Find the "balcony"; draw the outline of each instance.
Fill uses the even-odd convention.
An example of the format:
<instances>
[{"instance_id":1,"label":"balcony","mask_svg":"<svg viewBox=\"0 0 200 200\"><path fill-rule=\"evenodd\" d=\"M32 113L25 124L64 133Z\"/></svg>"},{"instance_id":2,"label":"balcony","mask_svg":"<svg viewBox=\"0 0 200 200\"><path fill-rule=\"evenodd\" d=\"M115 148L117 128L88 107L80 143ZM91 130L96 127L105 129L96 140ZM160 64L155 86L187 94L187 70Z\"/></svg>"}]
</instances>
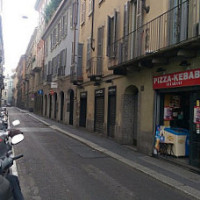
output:
<instances>
[{"instance_id":1,"label":"balcony","mask_svg":"<svg viewBox=\"0 0 200 200\"><path fill-rule=\"evenodd\" d=\"M88 60L87 65L87 75L89 79L90 77L90 81L100 81L102 76L102 59L103 61L102 57L92 57L92 58Z\"/></svg>"},{"instance_id":2,"label":"balcony","mask_svg":"<svg viewBox=\"0 0 200 200\"><path fill-rule=\"evenodd\" d=\"M199 13L198 6L194 7L192 4L192 1L185 1L178 6L166 12L134 31L116 41L109 46L108 45L109 57L109 64L108 68L111 70L114 70L114 74L121 74L126 73L126 67L131 67L137 69L142 66L145 67L152 67L157 64L160 63L164 64L167 63L168 59L173 56L179 56L192 57L197 53L195 52L200 46L200 22L193 19L193 13Z\"/></svg>"},{"instance_id":3,"label":"balcony","mask_svg":"<svg viewBox=\"0 0 200 200\"><path fill-rule=\"evenodd\" d=\"M70 69L70 81L75 85L79 85L77 86L81 85L82 81L83 83L82 68L76 66L78 65L74 64L73 64Z\"/></svg>"},{"instance_id":4,"label":"balcony","mask_svg":"<svg viewBox=\"0 0 200 200\"><path fill-rule=\"evenodd\" d=\"M32 67L32 71L35 72L39 72L43 69L39 66L35 65Z\"/></svg>"}]
</instances>

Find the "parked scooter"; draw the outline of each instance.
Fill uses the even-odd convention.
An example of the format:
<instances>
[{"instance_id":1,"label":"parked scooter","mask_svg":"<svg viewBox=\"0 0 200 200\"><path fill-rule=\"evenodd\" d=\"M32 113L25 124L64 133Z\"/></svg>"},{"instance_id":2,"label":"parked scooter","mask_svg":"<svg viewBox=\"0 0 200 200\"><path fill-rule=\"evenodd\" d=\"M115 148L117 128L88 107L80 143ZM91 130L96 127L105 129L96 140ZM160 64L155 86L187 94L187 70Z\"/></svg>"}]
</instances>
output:
<instances>
[{"instance_id":1,"label":"parked scooter","mask_svg":"<svg viewBox=\"0 0 200 200\"><path fill-rule=\"evenodd\" d=\"M9 182L10 184L10 190L7 191L12 191L13 198L10 199L17 200L22 200L24 199L22 194L21 191L18 178L17 177L10 174L10 168L13 164L13 161L23 157L23 155L21 155L13 157L12 150L12 146L17 144L21 142L24 138L24 136L22 132L18 130L14 129L10 129L6 131L5 130L1 131L0 132L0 180L2 180L4 178L5 185L6 183L5 177ZM1 194L1 190L0 193L1 200L2 199L6 199L5 197L9 194ZM13 125L16 125L20 123L19 120L17 120L13 122Z\"/></svg>"},{"instance_id":2,"label":"parked scooter","mask_svg":"<svg viewBox=\"0 0 200 200\"><path fill-rule=\"evenodd\" d=\"M8 110L7 112L6 108L2 107L0 109L0 130L3 130L8 128Z\"/></svg>"}]
</instances>

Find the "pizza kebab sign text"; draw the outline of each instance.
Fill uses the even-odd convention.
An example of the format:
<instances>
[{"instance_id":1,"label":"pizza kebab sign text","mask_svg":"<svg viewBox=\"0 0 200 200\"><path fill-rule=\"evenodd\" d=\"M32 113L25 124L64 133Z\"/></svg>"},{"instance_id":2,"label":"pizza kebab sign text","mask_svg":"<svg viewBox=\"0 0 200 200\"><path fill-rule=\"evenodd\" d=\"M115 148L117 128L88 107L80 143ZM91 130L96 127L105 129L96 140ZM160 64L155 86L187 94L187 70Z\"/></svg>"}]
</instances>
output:
<instances>
[{"instance_id":1,"label":"pizza kebab sign text","mask_svg":"<svg viewBox=\"0 0 200 200\"><path fill-rule=\"evenodd\" d=\"M153 89L171 88L177 87L192 86L196 85L200 85L200 69L192 69L194 70L190 70L182 72L175 73L163 75L161 76L154 76L153 79Z\"/></svg>"}]
</instances>

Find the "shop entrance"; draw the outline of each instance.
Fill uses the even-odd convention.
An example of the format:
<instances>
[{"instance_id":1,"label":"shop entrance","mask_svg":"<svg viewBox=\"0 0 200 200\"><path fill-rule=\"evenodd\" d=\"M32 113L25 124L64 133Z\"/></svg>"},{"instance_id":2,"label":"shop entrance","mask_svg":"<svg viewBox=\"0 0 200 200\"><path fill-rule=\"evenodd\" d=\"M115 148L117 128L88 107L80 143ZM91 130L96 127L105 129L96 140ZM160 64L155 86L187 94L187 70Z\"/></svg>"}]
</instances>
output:
<instances>
[{"instance_id":1,"label":"shop entrance","mask_svg":"<svg viewBox=\"0 0 200 200\"><path fill-rule=\"evenodd\" d=\"M195 92L192 94L191 101L191 115L190 130L191 134L190 139L190 164L199 168L200 166L200 92Z\"/></svg>"},{"instance_id":2,"label":"shop entrance","mask_svg":"<svg viewBox=\"0 0 200 200\"><path fill-rule=\"evenodd\" d=\"M177 161L183 162L184 164L188 164L192 165L196 167L200 167L200 92L196 92L198 91L191 88L188 89L186 88L175 89L170 89L160 90L157 94L157 107L156 130L156 140L159 141L159 150L161 155L166 154Z\"/></svg>"}]
</instances>

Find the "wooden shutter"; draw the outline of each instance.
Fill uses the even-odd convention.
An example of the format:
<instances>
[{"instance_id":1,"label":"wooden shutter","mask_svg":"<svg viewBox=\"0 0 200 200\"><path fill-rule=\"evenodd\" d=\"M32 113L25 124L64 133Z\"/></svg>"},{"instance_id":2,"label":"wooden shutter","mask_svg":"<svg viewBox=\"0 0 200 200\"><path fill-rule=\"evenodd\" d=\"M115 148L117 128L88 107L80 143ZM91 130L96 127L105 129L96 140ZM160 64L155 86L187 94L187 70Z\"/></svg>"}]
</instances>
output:
<instances>
[{"instance_id":1,"label":"wooden shutter","mask_svg":"<svg viewBox=\"0 0 200 200\"><path fill-rule=\"evenodd\" d=\"M128 10L129 12L129 6L130 2L128 1L124 6L124 36L127 36L129 32L129 15L127 14L129 14Z\"/></svg>"},{"instance_id":2,"label":"wooden shutter","mask_svg":"<svg viewBox=\"0 0 200 200\"><path fill-rule=\"evenodd\" d=\"M87 68L88 70L91 66L90 64L91 54L91 38L88 38L87 43Z\"/></svg>"},{"instance_id":3,"label":"wooden shutter","mask_svg":"<svg viewBox=\"0 0 200 200\"><path fill-rule=\"evenodd\" d=\"M102 65L103 49L103 39L104 33L103 35L104 27L100 27L99 29L98 27L98 41L97 56L97 75L101 75L102 71Z\"/></svg>"},{"instance_id":4,"label":"wooden shutter","mask_svg":"<svg viewBox=\"0 0 200 200\"><path fill-rule=\"evenodd\" d=\"M79 43L78 44L78 53L77 68L77 78L82 78L82 62L83 48L83 44Z\"/></svg>"},{"instance_id":5,"label":"wooden shutter","mask_svg":"<svg viewBox=\"0 0 200 200\"><path fill-rule=\"evenodd\" d=\"M170 7L172 10L170 14L170 31L169 29L170 33L170 44L176 44L177 42L178 34L177 36L178 32L177 33L178 25L178 6L177 8L178 4L178 0L170 0Z\"/></svg>"},{"instance_id":6,"label":"wooden shutter","mask_svg":"<svg viewBox=\"0 0 200 200\"><path fill-rule=\"evenodd\" d=\"M67 54L67 49L64 49L62 52L62 65L65 69L66 66Z\"/></svg>"},{"instance_id":7,"label":"wooden shutter","mask_svg":"<svg viewBox=\"0 0 200 200\"><path fill-rule=\"evenodd\" d=\"M112 52L113 50L112 56L115 57L117 52L116 53L117 43L116 45L117 39L117 33L118 29L117 31L118 27L118 15L119 15L117 11L115 11L114 14L114 26L113 35L113 39Z\"/></svg>"},{"instance_id":8,"label":"wooden shutter","mask_svg":"<svg viewBox=\"0 0 200 200\"><path fill-rule=\"evenodd\" d=\"M111 48L110 50L111 46L111 40L112 42L111 36L112 38L111 33L111 22L112 20L110 16L108 16L107 19L107 54L106 54L109 58L110 56Z\"/></svg>"},{"instance_id":9,"label":"wooden shutter","mask_svg":"<svg viewBox=\"0 0 200 200\"><path fill-rule=\"evenodd\" d=\"M83 1L81 11L81 23L82 25L85 21L86 13L86 1Z\"/></svg>"},{"instance_id":10,"label":"wooden shutter","mask_svg":"<svg viewBox=\"0 0 200 200\"><path fill-rule=\"evenodd\" d=\"M142 8L142 0L137 0L137 4L136 17L136 42L137 52L137 56L140 56L141 55L142 47L142 40L143 28L141 27L143 23Z\"/></svg>"},{"instance_id":11,"label":"wooden shutter","mask_svg":"<svg viewBox=\"0 0 200 200\"><path fill-rule=\"evenodd\" d=\"M181 4L181 21L180 26L181 24L180 31L180 41L186 40L187 39L187 35L188 19L188 3L187 1Z\"/></svg>"}]
</instances>

